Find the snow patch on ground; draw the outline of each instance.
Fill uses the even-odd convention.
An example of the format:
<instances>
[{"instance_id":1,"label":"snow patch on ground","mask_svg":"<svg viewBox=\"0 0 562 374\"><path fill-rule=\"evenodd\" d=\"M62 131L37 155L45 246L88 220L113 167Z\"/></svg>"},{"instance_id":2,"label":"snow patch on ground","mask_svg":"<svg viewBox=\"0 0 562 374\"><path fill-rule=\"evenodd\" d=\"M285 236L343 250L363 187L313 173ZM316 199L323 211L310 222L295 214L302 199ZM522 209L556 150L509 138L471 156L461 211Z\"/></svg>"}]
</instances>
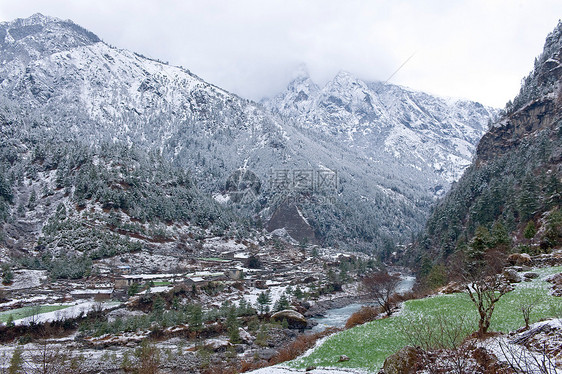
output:
<instances>
[{"instance_id":1,"label":"snow patch on ground","mask_svg":"<svg viewBox=\"0 0 562 374\"><path fill-rule=\"evenodd\" d=\"M79 317L81 313L86 314L96 308L109 309L120 304L119 302L100 303L92 301L89 301L81 303L68 307L68 308L27 317L22 319L15 320L14 325L27 325L33 322L38 324L61 320L70 319ZM71 305L69 304L54 304L57 305Z\"/></svg>"},{"instance_id":2,"label":"snow patch on ground","mask_svg":"<svg viewBox=\"0 0 562 374\"><path fill-rule=\"evenodd\" d=\"M0 286L0 289L16 290L37 287L41 285L41 283L47 279L47 270L16 270L12 273L14 274L14 279L12 284L8 286Z\"/></svg>"},{"instance_id":3,"label":"snow patch on ground","mask_svg":"<svg viewBox=\"0 0 562 374\"><path fill-rule=\"evenodd\" d=\"M286 290L287 286L272 286L268 288L270 292L271 301L270 308L278 301L281 296ZM255 288L247 294L243 296L245 300L253 305L257 305L257 299L260 293L267 291Z\"/></svg>"},{"instance_id":4,"label":"snow patch on ground","mask_svg":"<svg viewBox=\"0 0 562 374\"><path fill-rule=\"evenodd\" d=\"M221 204L225 204L229 202L230 200L230 196L225 194L226 195L220 194L216 194L212 196L215 200L216 201Z\"/></svg>"},{"instance_id":5,"label":"snow patch on ground","mask_svg":"<svg viewBox=\"0 0 562 374\"><path fill-rule=\"evenodd\" d=\"M496 356L499 361L509 363L509 365L527 373L544 373L546 368L548 373L562 373L562 355L557 355L560 357L549 357L549 352L554 352L559 345L555 337L558 337L562 331L562 320L558 319L550 319L532 324L529 329L514 335L504 335L488 339L478 344ZM523 344L516 344L517 339L523 337L530 332L532 335L530 342L532 341L531 348L539 346L544 352L536 351ZM542 329L549 332L545 334Z\"/></svg>"}]
</instances>

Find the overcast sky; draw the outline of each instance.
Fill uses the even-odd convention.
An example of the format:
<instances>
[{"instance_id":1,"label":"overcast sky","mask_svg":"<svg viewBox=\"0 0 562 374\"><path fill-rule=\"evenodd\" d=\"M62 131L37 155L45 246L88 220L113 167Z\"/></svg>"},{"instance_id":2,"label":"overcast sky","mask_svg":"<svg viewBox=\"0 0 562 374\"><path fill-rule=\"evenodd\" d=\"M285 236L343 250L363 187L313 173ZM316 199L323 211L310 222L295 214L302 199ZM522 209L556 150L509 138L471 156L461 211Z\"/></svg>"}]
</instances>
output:
<instances>
[{"instance_id":1,"label":"overcast sky","mask_svg":"<svg viewBox=\"0 0 562 374\"><path fill-rule=\"evenodd\" d=\"M464 97L502 108L518 92L521 80L532 68L534 59L542 50L545 38L562 16L562 0L521 1L513 0L418 1L288 0L152 0L0 0L0 21L6 21L29 16L37 12L73 21L88 29L110 44L187 68L207 81L245 97L257 100L281 92L301 63L306 64L311 77L321 85L343 69L362 79L386 81L404 62L409 60L392 78L390 82L444 96Z\"/></svg>"}]
</instances>

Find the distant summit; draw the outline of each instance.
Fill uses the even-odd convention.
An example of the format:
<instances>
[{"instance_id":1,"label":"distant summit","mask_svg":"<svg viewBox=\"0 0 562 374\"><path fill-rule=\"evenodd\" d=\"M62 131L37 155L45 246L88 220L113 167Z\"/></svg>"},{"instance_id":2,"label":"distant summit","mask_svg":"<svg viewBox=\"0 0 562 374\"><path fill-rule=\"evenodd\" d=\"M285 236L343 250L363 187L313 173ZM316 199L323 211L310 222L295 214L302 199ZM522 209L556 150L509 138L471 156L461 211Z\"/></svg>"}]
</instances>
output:
<instances>
[{"instance_id":1,"label":"distant summit","mask_svg":"<svg viewBox=\"0 0 562 374\"><path fill-rule=\"evenodd\" d=\"M478 141L499 110L467 100L453 100L437 97L398 86L379 82L368 82L358 79L348 72L341 71L323 87L319 87L309 76L301 73L288 85L285 91L270 99L265 99L261 102L272 111L296 119L300 125L334 137L348 146L355 147L355 152L365 158L373 160L398 159L400 163L428 173L440 193L444 192L449 184L460 177L463 170L469 164Z\"/></svg>"},{"instance_id":2,"label":"distant summit","mask_svg":"<svg viewBox=\"0 0 562 374\"><path fill-rule=\"evenodd\" d=\"M30 17L23 19L17 19L13 21L0 23L0 51L2 62L7 63L16 60L23 64L28 63L32 61L58 52L67 51L70 49L95 43L100 42L100 39L93 33L77 25L69 20L63 20L53 17L45 16L39 13L37 13Z\"/></svg>"}]
</instances>

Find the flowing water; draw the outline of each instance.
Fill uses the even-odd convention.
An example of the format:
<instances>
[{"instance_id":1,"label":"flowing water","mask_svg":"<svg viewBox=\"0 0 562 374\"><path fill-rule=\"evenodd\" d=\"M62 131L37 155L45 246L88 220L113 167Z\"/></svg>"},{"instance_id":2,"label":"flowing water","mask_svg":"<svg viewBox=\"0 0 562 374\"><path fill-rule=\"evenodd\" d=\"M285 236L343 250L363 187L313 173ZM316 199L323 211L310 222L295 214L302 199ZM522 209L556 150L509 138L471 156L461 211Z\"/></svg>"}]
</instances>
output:
<instances>
[{"instance_id":1,"label":"flowing water","mask_svg":"<svg viewBox=\"0 0 562 374\"><path fill-rule=\"evenodd\" d=\"M312 332L320 332L329 327L344 327L346 322L351 315L359 310L363 306L375 306L371 303L355 303L345 306L345 307L330 309L326 311L325 316L312 318L310 319L318 324L312 328ZM415 281L415 277L411 276L403 276L401 281L396 291L398 293L404 293L411 290Z\"/></svg>"}]
</instances>

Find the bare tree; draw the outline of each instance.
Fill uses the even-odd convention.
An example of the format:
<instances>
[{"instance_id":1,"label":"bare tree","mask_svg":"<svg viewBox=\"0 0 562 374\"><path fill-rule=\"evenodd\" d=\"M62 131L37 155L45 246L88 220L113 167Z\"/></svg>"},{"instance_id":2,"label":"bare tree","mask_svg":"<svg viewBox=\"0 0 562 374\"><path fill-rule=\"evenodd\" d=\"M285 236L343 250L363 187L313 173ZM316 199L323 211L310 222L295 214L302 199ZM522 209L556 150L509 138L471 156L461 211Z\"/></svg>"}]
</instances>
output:
<instances>
[{"instance_id":1,"label":"bare tree","mask_svg":"<svg viewBox=\"0 0 562 374\"><path fill-rule=\"evenodd\" d=\"M34 374L55 374L62 373L64 368L64 362L66 362L68 358L65 354L63 354L59 346L48 344L46 340L39 341L39 348L32 356L28 363L29 369L28 371Z\"/></svg>"},{"instance_id":2,"label":"bare tree","mask_svg":"<svg viewBox=\"0 0 562 374\"><path fill-rule=\"evenodd\" d=\"M15 374L82 374L87 372L83 362L83 358L74 356L70 349L57 344L49 344L46 339L42 339L37 344L35 348L28 349L27 351L17 348L14 352L10 364L11 371L8 369L8 374L14 373Z\"/></svg>"},{"instance_id":3,"label":"bare tree","mask_svg":"<svg viewBox=\"0 0 562 374\"><path fill-rule=\"evenodd\" d=\"M460 346L473 330L473 322L462 315L456 317L452 320L442 313L438 312L437 313L428 315L419 315L418 317L410 316L405 317L405 322L400 325L400 330L410 345L418 347L426 351L444 349L454 349Z\"/></svg>"},{"instance_id":4,"label":"bare tree","mask_svg":"<svg viewBox=\"0 0 562 374\"><path fill-rule=\"evenodd\" d=\"M479 324L478 335L483 336L487 333L495 306L495 305L500 298L510 290L502 279L500 275L497 274L484 277L471 283L467 284L466 288L471 300L477 308L479 315Z\"/></svg>"},{"instance_id":5,"label":"bare tree","mask_svg":"<svg viewBox=\"0 0 562 374\"><path fill-rule=\"evenodd\" d=\"M520 301L519 306L523 316L525 323L525 328L529 330L530 323L530 319L532 311L539 303L540 299L539 295L534 297L526 298Z\"/></svg>"},{"instance_id":6,"label":"bare tree","mask_svg":"<svg viewBox=\"0 0 562 374\"><path fill-rule=\"evenodd\" d=\"M462 277L463 281L467 283L466 288L470 298L476 307L479 315L479 324L478 335L483 336L487 333L495 306L499 299L510 290L507 283L499 273L502 271L505 264L505 254L500 251L494 250L488 250L482 256L480 261L474 262L462 269L458 269L458 276Z\"/></svg>"},{"instance_id":7,"label":"bare tree","mask_svg":"<svg viewBox=\"0 0 562 374\"><path fill-rule=\"evenodd\" d=\"M391 275L387 272L382 272L382 271L367 275L362 280L362 284L367 292L381 307L388 317L392 314L392 306L391 298L395 292L401 280L399 276L395 275Z\"/></svg>"}]
</instances>

